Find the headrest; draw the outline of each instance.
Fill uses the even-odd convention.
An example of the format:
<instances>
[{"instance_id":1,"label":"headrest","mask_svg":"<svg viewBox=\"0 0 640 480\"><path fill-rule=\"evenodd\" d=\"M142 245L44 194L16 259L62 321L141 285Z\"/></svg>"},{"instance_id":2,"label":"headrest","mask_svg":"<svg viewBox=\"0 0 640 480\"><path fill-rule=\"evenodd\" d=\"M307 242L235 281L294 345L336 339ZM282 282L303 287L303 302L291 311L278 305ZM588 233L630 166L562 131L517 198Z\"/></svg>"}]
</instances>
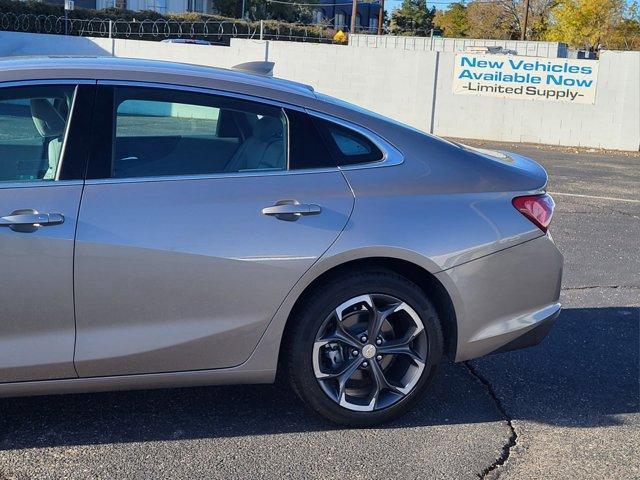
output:
<instances>
[{"instance_id":1,"label":"headrest","mask_svg":"<svg viewBox=\"0 0 640 480\"><path fill-rule=\"evenodd\" d=\"M35 98L30 100L30 105L31 115L36 128L41 136L45 137L52 136L59 136L63 134L65 126L65 120L56 110L48 100L43 98Z\"/></svg>"},{"instance_id":2,"label":"headrest","mask_svg":"<svg viewBox=\"0 0 640 480\"><path fill-rule=\"evenodd\" d=\"M277 119L273 117L265 116L255 124L254 129L254 134L259 140L264 142L275 137L282 137L282 123Z\"/></svg>"}]
</instances>

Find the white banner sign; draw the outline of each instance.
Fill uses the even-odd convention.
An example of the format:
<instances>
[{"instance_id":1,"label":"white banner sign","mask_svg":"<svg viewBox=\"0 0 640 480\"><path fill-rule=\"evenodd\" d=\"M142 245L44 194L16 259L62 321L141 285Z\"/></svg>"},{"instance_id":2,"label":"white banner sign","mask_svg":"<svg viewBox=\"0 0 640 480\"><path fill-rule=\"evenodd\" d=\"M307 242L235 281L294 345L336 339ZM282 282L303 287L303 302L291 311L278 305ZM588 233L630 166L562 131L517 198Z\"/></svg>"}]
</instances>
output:
<instances>
[{"instance_id":1,"label":"white banner sign","mask_svg":"<svg viewBox=\"0 0 640 480\"><path fill-rule=\"evenodd\" d=\"M543 100L594 104L598 69L598 61L592 60L557 59L496 55L457 54L455 60L453 87L453 94L476 95L520 99Z\"/></svg>"}]
</instances>

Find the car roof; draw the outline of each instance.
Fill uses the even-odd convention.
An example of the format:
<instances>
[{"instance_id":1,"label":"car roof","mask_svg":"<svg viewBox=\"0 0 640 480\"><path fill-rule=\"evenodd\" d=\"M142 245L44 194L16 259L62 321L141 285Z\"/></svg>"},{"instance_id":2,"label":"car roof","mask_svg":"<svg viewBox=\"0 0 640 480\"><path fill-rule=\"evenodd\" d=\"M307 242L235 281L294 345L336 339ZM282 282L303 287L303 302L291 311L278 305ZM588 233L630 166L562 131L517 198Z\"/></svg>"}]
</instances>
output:
<instances>
[{"instance_id":1,"label":"car roof","mask_svg":"<svg viewBox=\"0 0 640 480\"><path fill-rule=\"evenodd\" d=\"M221 68L155 60L124 58L105 56L35 56L31 57L10 57L0 58L0 82L10 73L9 81L49 79L54 78L65 78L107 80L111 79L136 81L140 79L140 73L146 73L147 80L155 74L161 75L157 80L162 81L162 76L171 75L180 76L184 84L200 84L207 80L244 85L248 87L261 87L311 98L315 98L314 92L311 86L287 80Z\"/></svg>"},{"instance_id":2,"label":"car roof","mask_svg":"<svg viewBox=\"0 0 640 480\"><path fill-rule=\"evenodd\" d=\"M175 87L190 87L212 89L280 102L317 112L361 126L373 131L391 143L396 145L396 139L407 135L407 128L389 119L331 97L314 92L312 87L295 82L241 71L154 60L92 56L40 56L36 57L16 57L0 58L0 87L3 82L78 80L101 80L121 82L137 82L169 85Z\"/></svg>"}]
</instances>

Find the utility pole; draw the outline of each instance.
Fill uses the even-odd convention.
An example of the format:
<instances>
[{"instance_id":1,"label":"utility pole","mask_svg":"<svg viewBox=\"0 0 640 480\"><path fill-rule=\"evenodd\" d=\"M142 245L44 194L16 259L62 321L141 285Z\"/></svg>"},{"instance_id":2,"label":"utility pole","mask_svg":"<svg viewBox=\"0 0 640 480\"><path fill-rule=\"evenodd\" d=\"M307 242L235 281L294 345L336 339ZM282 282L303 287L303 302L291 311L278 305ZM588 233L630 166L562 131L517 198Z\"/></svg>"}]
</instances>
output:
<instances>
[{"instance_id":1,"label":"utility pole","mask_svg":"<svg viewBox=\"0 0 640 480\"><path fill-rule=\"evenodd\" d=\"M384 18L384 0L380 0L380 9L378 15L378 20L377 35L382 35L382 30Z\"/></svg>"},{"instance_id":2,"label":"utility pole","mask_svg":"<svg viewBox=\"0 0 640 480\"><path fill-rule=\"evenodd\" d=\"M244 19L245 4L245 0L242 0L241 13L241 19Z\"/></svg>"},{"instance_id":3,"label":"utility pole","mask_svg":"<svg viewBox=\"0 0 640 480\"><path fill-rule=\"evenodd\" d=\"M528 21L529 8L530 0L525 0L524 5L524 14L522 30L521 36L521 40L526 40L526 35L527 31Z\"/></svg>"},{"instance_id":4,"label":"utility pole","mask_svg":"<svg viewBox=\"0 0 640 480\"><path fill-rule=\"evenodd\" d=\"M349 33L351 34L355 33L356 26L357 6L357 0L352 0L352 7L351 22L350 29Z\"/></svg>"},{"instance_id":5,"label":"utility pole","mask_svg":"<svg viewBox=\"0 0 640 480\"><path fill-rule=\"evenodd\" d=\"M68 35L68 12L74 10L74 0L65 0L64 5L64 9L65 29L65 35Z\"/></svg>"}]
</instances>

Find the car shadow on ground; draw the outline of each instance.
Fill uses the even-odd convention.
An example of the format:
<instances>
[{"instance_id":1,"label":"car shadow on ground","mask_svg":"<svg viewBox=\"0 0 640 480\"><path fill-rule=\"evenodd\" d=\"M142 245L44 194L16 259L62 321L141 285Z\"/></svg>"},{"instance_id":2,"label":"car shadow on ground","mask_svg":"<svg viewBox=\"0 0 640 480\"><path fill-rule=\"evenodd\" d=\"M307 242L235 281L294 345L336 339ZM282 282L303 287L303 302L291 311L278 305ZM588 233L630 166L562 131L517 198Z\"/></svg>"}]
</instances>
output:
<instances>
[{"instance_id":1,"label":"car shadow on ground","mask_svg":"<svg viewBox=\"0 0 640 480\"><path fill-rule=\"evenodd\" d=\"M73 445L226 437L340 429L309 412L288 388L268 385L215 387L0 399L0 450ZM540 346L522 351L487 357L474 363L499 396L508 396L516 402L515 414L537 422L585 427L618 423L615 415L638 412L639 344L640 309L628 307L565 309L550 336ZM383 428L408 428L422 426L501 421L502 417L487 389L464 365L445 362L433 386L414 411Z\"/></svg>"}]
</instances>

